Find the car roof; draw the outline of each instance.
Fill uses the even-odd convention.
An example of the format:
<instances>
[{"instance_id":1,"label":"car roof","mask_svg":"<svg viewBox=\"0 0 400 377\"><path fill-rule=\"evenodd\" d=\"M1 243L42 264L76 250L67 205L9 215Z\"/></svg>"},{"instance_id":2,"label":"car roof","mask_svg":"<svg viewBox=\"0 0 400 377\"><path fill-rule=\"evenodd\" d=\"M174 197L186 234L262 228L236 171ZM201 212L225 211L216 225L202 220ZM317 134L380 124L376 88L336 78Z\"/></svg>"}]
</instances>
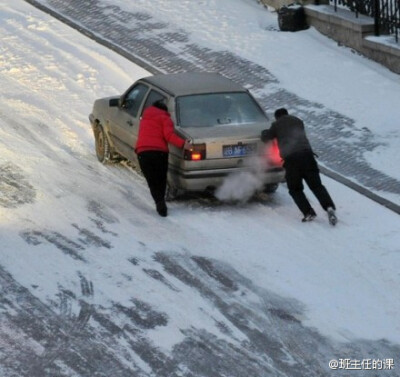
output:
<instances>
[{"instance_id":1,"label":"car roof","mask_svg":"<svg viewBox=\"0 0 400 377\"><path fill-rule=\"evenodd\" d=\"M246 92L245 88L229 79L217 73L199 72L185 72L187 73L167 74L160 74L143 78L141 81L145 81L165 91L174 96L219 92Z\"/></svg>"}]
</instances>

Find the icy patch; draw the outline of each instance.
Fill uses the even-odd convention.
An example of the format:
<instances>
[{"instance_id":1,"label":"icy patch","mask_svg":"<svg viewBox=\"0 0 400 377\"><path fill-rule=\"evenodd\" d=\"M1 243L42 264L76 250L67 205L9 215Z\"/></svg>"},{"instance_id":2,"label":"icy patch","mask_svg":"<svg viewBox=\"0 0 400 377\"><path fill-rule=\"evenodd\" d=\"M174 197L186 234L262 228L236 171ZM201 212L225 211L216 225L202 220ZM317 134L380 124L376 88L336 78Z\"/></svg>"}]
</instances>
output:
<instances>
[{"instance_id":1,"label":"icy patch","mask_svg":"<svg viewBox=\"0 0 400 377\"><path fill-rule=\"evenodd\" d=\"M21 169L11 163L0 164L0 206L7 208L14 208L24 204L34 202L36 195L35 189L26 179L22 173Z\"/></svg>"}]
</instances>

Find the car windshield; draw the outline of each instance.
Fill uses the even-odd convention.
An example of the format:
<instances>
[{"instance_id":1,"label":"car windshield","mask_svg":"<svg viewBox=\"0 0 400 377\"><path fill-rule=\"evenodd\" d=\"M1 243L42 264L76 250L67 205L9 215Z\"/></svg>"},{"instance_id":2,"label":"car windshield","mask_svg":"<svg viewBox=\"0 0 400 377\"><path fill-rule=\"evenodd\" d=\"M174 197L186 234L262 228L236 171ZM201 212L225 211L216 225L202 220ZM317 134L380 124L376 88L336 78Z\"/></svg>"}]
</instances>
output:
<instances>
[{"instance_id":1,"label":"car windshield","mask_svg":"<svg viewBox=\"0 0 400 377\"><path fill-rule=\"evenodd\" d=\"M254 100L248 93L241 92L235 93L220 93L182 96L177 98L177 122L180 127L210 127L228 125L239 125L259 123L267 121L267 117Z\"/></svg>"}]
</instances>

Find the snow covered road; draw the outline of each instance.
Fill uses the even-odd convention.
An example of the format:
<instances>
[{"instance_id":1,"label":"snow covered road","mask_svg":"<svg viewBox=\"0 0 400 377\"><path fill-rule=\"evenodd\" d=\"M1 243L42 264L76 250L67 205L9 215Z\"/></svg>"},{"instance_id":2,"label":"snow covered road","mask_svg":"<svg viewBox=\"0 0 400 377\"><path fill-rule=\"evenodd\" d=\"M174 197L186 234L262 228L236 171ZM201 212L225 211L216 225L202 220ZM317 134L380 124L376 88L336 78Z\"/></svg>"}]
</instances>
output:
<instances>
[{"instance_id":1,"label":"snow covered road","mask_svg":"<svg viewBox=\"0 0 400 377\"><path fill-rule=\"evenodd\" d=\"M92 132L87 118L95 98L120 93L134 80L148 73L21 1L15 0L12 5L0 4L0 289L0 377L108 376L238 376L346 376L348 371L329 369L330 359L375 360L394 360L394 370L350 371L353 376L399 376L400 312L400 249L399 216L329 179L324 180L338 204L339 224L332 229L320 209L315 223L303 224L284 186L271 197L239 205L196 199L180 200L170 205L170 217L163 219L157 216L143 178L123 164L102 166L96 159Z\"/></svg>"}]
</instances>

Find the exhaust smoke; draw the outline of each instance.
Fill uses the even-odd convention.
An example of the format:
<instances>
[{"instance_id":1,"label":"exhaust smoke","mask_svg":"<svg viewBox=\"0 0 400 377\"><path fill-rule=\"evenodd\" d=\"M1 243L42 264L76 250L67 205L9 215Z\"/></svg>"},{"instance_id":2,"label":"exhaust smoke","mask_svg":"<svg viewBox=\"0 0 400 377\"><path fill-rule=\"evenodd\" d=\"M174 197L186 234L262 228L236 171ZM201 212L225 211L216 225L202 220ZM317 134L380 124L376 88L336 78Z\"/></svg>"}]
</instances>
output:
<instances>
[{"instance_id":1,"label":"exhaust smoke","mask_svg":"<svg viewBox=\"0 0 400 377\"><path fill-rule=\"evenodd\" d=\"M264 188L265 172L268 168L268 164L264 158L260 157L254 157L249 159L244 170L227 176L221 186L216 190L215 195L220 201L231 202L239 202L243 203L248 201L257 192Z\"/></svg>"}]
</instances>

